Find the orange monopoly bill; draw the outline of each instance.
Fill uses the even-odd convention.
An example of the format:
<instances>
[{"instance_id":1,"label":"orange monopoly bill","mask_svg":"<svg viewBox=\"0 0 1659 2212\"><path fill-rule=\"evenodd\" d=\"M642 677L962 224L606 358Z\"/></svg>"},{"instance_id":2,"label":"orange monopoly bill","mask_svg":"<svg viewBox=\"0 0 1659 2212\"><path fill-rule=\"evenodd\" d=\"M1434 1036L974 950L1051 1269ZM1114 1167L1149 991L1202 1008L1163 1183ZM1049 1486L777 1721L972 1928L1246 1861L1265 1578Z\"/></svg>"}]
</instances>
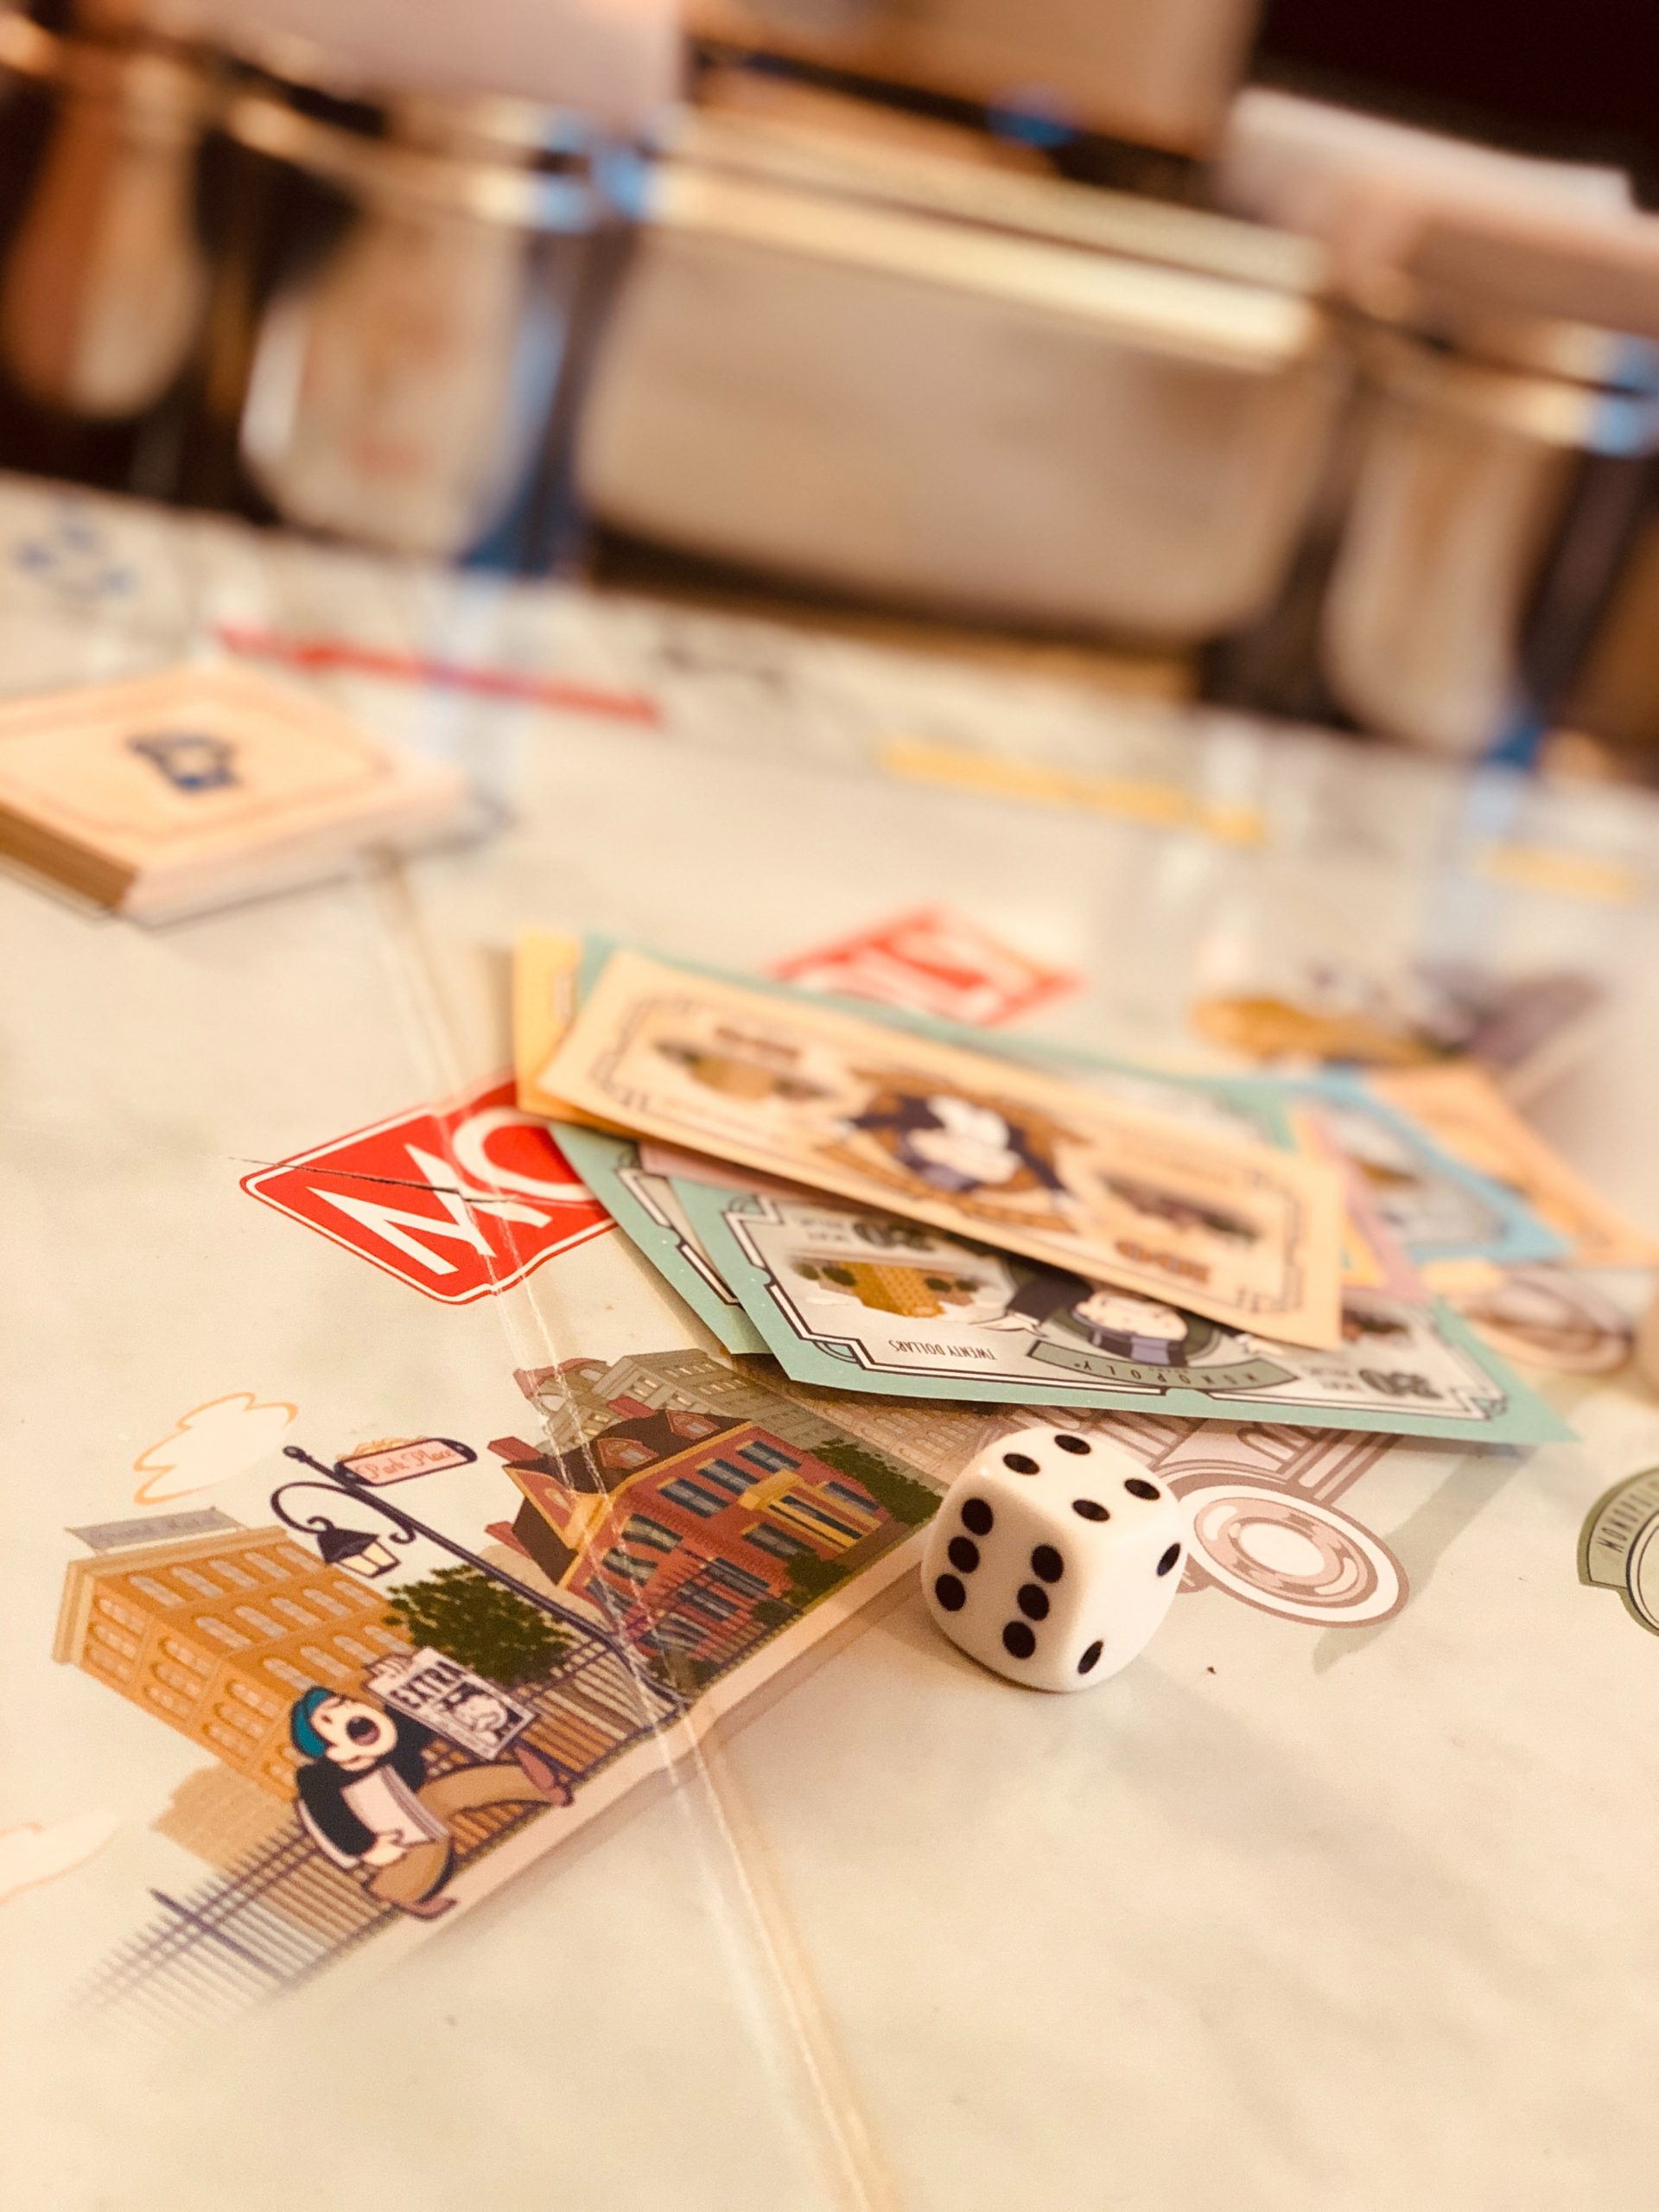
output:
<instances>
[{"instance_id":1,"label":"orange monopoly bill","mask_svg":"<svg viewBox=\"0 0 1659 2212\"><path fill-rule=\"evenodd\" d=\"M619 1134L611 1123L574 1107L543 1087L538 1078L575 1018L583 948L578 939L556 932L528 931L520 933L513 954L512 1006L515 1095L520 1110L548 1120Z\"/></svg>"},{"instance_id":2,"label":"orange monopoly bill","mask_svg":"<svg viewBox=\"0 0 1659 2212\"><path fill-rule=\"evenodd\" d=\"M1210 1318L1308 1346L1329 1349L1338 1342L1343 1206L1339 1179L1329 1163L1164 1120L996 1058L827 1008L696 975L629 951L611 957L538 1081L546 1091L610 1122L1065 1267L1090 1279L1179 1300Z\"/></svg>"},{"instance_id":3,"label":"orange monopoly bill","mask_svg":"<svg viewBox=\"0 0 1659 2212\"><path fill-rule=\"evenodd\" d=\"M1571 1240L1570 1263L1581 1267L1653 1265L1659 1262L1659 1241L1633 1224L1596 1192L1522 1119L1482 1071L1465 1063L1372 1075L1372 1085L1389 1103L1413 1116L1453 1156L1517 1193L1545 1223Z\"/></svg>"}]
</instances>

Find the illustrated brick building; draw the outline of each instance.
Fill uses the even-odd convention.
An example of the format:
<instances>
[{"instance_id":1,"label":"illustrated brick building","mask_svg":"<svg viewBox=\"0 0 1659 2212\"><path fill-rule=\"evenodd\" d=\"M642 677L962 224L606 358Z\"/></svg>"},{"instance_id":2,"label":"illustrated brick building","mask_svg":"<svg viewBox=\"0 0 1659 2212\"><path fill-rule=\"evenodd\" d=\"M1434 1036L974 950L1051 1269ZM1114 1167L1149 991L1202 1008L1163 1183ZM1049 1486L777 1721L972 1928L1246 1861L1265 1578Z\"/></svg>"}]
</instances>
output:
<instances>
[{"instance_id":1,"label":"illustrated brick building","mask_svg":"<svg viewBox=\"0 0 1659 2212\"><path fill-rule=\"evenodd\" d=\"M700 1353L632 1356L610 1366L588 1360L519 1378L534 1402L563 1411L552 1431L571 1440L550 1452L512 1436L492 1444L526 1501L513 1525L516 1538L553 1583L598 1605L629 1640L650 1651L704 1655L723 1649L753 1623L776 1624L834 1580L890 1546L927 1514L931 1494L905 1471L805 1405L760 1387Z\"/></svg>"},{"instance_id":2,"label":"illustrated brick building","mask_svg":"<svg viewBox=\"0 0 1659 2212\"><path fill-rule=\"evenodd\" d=\"M772 1373L763 1389L735 1367L702 1351L627 1355L613 1363L576 1358L559 1367L516 1370L518 1384L541 1414L550 1449L559 1453L614 1421L616 1402L626 1397L649 1407L729 1412L734 1419L748 1417L764 1402L768 1427L786 1440L807 1445L829 1435L852 1436L906 1467L947 1484L980 1446L1005 1425L998 1410L976 1411L945 1402L908 1402L871 1394L817 1391Z\"/></svg>"},{"instance_id":3,"label":"illustrated brick building","mask_svg":"<svg viewBox=\"0 0 1659 2212\"><path fill-rule=\"evenodd\" d=\"M542 1416L547 1446L555 1453L565 1452L607 1427L617 1418L617 1406L626 1401L639 1410L680 1410L701 1414L728 1414L734 1419L752 1418L759 1403L768 1403L769 1425L787 1440L806 1444L830 1432L829 1425L811 1412L801 1411L771 1390L763 1390L737 1370L697 1350L626 1355L610 1363L595 1358L575 1358L558 1367L516 1370L516 1381Z\"/></svg>"},{"instance_id":4,"label":"illustrated brick building","mask_svg":"<svg viewBox=\"0 0 1659 2212\"><path fill-rule=\"evenodd\" d=\"M173 1528L194 1520L213 1523L200 1534L181 1535L133 1524L75 1531L94 1551L67 1568L53 1656L84 1670L179 1731L257 1787L283 1798L292 1796L296 1759L287 1729L293 1699L315 1682L342 1692L359 1689L366 1669L385 1654L410 1647L383 1623L385 1599L343 1569L325 1567L276 1526L249 1530L216 1511L201 1516L174 1516ZM134 1534L155 1534L162 1541L126 1541Z\"/></svg>"}]
</instances>

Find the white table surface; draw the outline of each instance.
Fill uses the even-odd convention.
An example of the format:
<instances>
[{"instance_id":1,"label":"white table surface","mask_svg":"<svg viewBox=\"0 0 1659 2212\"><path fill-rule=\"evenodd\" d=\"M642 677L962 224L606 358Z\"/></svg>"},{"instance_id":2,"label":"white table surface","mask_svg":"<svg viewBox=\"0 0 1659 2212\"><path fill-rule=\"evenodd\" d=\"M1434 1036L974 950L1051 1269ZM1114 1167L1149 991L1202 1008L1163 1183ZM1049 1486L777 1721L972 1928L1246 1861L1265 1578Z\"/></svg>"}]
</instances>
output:
<instances>
[{"instance_id":1,"label":"white table surface","mask_svg":"<svg viewBox=\"0 0 1659 2212\"><path fill-rule=\"evenodd\" d=\"M132 1459L190 1405L238 1389L300 1402L306 1435L499 1434L514 1423L512 1367L624 1342L643 1309L691 1342L613 1237L544 1268L505 1299L439 1307L248 1200L248 1169L468 1085L505 1063L505 954L521 925L592 929L750 969L904 907L944 902L1085 979L1039 1026L1099 1047L1191 1058L1190 997L1331 957L1391 973L1420 951L1593 968L1614 997L1596 1052L1537 1102L1537 1125L1637 1219L1659 1230L1652 1097L1659 1008L1656 810L1631 793L1459 784L1440 769L1335 741L1111 707L1084 694L638 602L460 582L15 482L0 487L0 665L12 690L164 663L233 621L644 688L664 704L658 728L338 675L326 687L392 734L463 761L507 812L488 841L302 894L150 931L88 914L16 875L0 876L7 1528L0 1625L0 1832L110 1807L123 1826L88 1866L0 1904L0 2195L8 2204L93 2212L391 2205L414 2212L800 2209L1503 2212L1649 2202L1658 2163L1659 1896L1648 1857L1659 1752L1659 1653L1611 1594L1578 1581L1579 1529L1603 1491L1659 1459L1659 1403L1633 1378L1545 1384L1584 1440L1523 1457L1400 1446L1366 1472L1354 1504L1407 1569L1410 1601L1376 1629L1313 1629L1205 1591L1183 1596L1148 1655L1096 1695L1019 1695L937 1639L911 1582L713 1740L423 1941L201 2034L140 2044L65 2009L64 1996L131 1926L145 1885L188 1879L187 1854L144 1825L200 1754L48 1657L70 1528L132 1512ZM882 772L897 735L1259 806L1263 837L1240 844L1079 805L1007 804ZM1587 865L1524 892L1480 872L1492 840ZM184 1501L257 1511L252 1484Z\"/></svg>"}]
</instances>

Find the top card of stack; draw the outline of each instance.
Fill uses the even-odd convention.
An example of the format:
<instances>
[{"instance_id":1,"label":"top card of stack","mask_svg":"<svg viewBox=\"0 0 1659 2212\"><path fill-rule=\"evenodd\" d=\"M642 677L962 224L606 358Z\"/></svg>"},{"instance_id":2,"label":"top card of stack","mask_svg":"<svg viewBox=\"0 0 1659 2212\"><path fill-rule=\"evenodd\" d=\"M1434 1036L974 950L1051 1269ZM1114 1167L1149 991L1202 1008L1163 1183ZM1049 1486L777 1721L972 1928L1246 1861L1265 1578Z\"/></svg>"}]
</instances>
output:
<instances>
[{"instance_id":1,"label":"top card of stack","mask_svg":"<svg viewBox=\"0 0 1659 2212\"><path fill-rule=\"evenodd\" d=\"M626 951L610 957L540 1080L550 1093L607 1122L1058 1264L1089 1279L1164 1298L1215 1319L1314 1348L1339 1341L1343 1196L1330 1164L1155 1116L1012 1063L829 1008L709 978Z\"/></svg>"},{"instance_id":2,"label":"top card of stack","mask_svg":"<svg viewBox=\"0 0 1659 2212\"><path fill-rule=\"evenodd\" d=\"M135 679L15 701L0 707L0 849L96 901L134 916L177 912L313 880L364 844L403 841L439 828L459 814L467 787L455 772L403 755L332 708L236 668L186 666Z\"/></svg>"}]
</instances>

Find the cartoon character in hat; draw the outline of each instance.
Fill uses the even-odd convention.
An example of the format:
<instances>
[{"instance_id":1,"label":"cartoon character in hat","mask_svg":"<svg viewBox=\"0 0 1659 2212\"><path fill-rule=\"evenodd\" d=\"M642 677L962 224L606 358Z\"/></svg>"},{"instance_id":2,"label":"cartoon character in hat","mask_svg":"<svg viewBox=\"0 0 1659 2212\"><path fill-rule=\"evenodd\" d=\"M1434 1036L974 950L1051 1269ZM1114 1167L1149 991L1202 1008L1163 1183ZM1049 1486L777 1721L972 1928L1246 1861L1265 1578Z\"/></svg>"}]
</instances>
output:
<instances>
[{"instance_id":1,"label":"cartoon character in hat","mask_svg":"<svg viewBox=\"0 0 1659 2212\"><path fill-rule=\"evenodd\" d=\"M449 1822L460 1814L497 1803L569 1803L569 1789L549 1760L520 1743L500 1762L464 1764L427 1779L426 1753L439 1739L425 1726L368 1700L313 1686L295 1701L289 1716L291 1739L308 1761L296 1777L301 1823L331 1861L345 1869L366 1869L371 1894L418 1917L434 1917L454 1902L439 1895L453 1872L455 1851Z\"/></svg>"},{"instance_id":2,"label":"cartoon character in hat","mask_svg":"<svg viewBox=\"0 0 1659 2212\"><path fill-rule=\"evenodd\" d=\"M874 1086L863 1109L842 1124L849 1136L823 1147L825 1159L850 1166L912 1197L945 1195L956 1200L964 1212L995 1221L1020 1221L1058 1227L1065 1224L1072 1198L1058 1163L1058 1145L1071 1134L1059 1124L1014 1102L924 1090L868 1070L858 1073Z\"/></svg>"},{"instance_id":3,"label":"cartoon character in hat","mask_svg":"<svg viewBox=\"0 0 1659 2212\"><path fill-rule=\"evenodd\" d=\"M1142 1365L1185 1366L1224 1344L1246 1346L1246 1340L1211 1322L1154 1299L1110 1287L1094 1284L1069 1271L1048 1268L1032 1273L1021 1284L1001 1313L985 1325L1000 1330L1027 1330L1035 1335L1047 1330L1083 1338L1094 1350Z\"/></svg>"},{"instance_id":4,"label":"cartoon character in hat","mask_svg":"<svg viewBox=\"0 0 1659 2212\"><path fill-rule=\"evenodd\" d=\"M949 1094L918 1095L894 1088L878 1093L850 1124L878 1141L894 1160L926 1185L953 1195L974 1194L986 1188L1062 1190L1047 1132L989 1103Z\"/></svg>"}]
</instances>

